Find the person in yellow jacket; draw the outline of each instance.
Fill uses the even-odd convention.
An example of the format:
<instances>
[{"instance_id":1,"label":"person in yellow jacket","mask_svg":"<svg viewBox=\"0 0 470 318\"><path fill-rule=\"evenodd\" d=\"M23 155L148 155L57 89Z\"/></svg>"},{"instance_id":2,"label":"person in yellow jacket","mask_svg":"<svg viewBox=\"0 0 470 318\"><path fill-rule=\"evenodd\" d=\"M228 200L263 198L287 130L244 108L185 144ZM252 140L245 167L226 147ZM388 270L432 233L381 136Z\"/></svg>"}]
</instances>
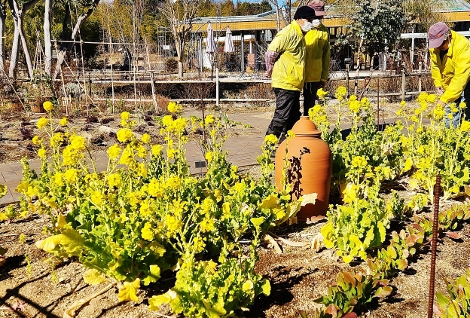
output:
<instances>
[{"instance_id":1,"label":"person in yellow jacket","mask_svg":"<svg viewBox=\"0 0 470 318\"><path fill-rule=\"evenodd\" d=\"M465 102L470 101L470 85L467 85L470 77L470 41L462 35L452 30L443 22L438 22L430 27L428 33L431 64L431 73L437 92L441 95L439 99L438 104L445 106L445 121L448 128L451 124L456 128L462 120L463 114L468 121L470 118L470 111L468 106L463 109L461 102Z\"/></svg>"},{"instance_id":2,"label":"person in yellow jacket","mask_svg":"<svg viewBox=\"0 0 470 318\"><path fill-rule=\"evenodd\" d=\"M307 6L301 6L296 11L294 15L294 20L280 31L278 33L270 44L265 55L266 69L266 76L272 77L272 85L276 99L276 108L271 122L267 130L266 135L273 134L282 141L286 134L300 118L300 94L304 85L305 63L305 44L304 35L313 28L311 22L315 17L315 10Z\"/></svg>"},{"instance_id":3,"label":"person in yellow jacket","mask_svg":"<svg viewBox=\"0 0 470 318\"><path fill-rule=\"evenodd\" d=\"M304 104L304 115L307 116L309 109L313 107L317 98L317 90L324 87L329 75L330 57L330 38L328 30L322 23L322 19L326 14L323 1L318 0L314 0L308 3L308 6L314 9L316 17L312 22L314 28L305 35L306 49L305 78L305 82L303 90Z\"/></svg>"}]
</instances>

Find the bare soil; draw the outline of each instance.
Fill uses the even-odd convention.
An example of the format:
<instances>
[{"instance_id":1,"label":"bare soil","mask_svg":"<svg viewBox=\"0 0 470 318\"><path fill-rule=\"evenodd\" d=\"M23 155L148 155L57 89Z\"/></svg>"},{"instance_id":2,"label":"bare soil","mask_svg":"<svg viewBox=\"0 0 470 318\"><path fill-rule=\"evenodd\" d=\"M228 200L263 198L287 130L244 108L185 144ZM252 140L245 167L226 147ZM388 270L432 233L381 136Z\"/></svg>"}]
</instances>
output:
<instances>
[{"instance_id":1,"label":"bare soil","mask_svg":"<svg viewBox=\"0 0 470 318\"><path fill-rule=\"evenodd\" d=\"M4 264L0 266L0 317L63 317L65 311L75 302L81 300L105 287L106 283L96 286L88 286L83 280L84 267L72 259L61 261L53 259L46 253L36 248L34 243L44 237L42 230L48 221L45 217L36 215L29 218L0 223L0 246L8 249ZM271 295L259 297L245 317L314 317L314 310L321 307L313 301L327 292L329 286L335 283L337 273L341 271L359 271L364 264L355 263L348 265L336 258L331 250L323 249L319 251L312 249L311 243L326 221L322 220L315 223L283 226L276 229L273 233L291 242L306 243L301 247L279 242L283 254L278 254L270 245L260 246L257 271L271 280ZM390 283L394 288L394 293L383 301L371 305L360 317L383 317L406 318L427 317L428 306L430 262L431 255L429 246L423 249L412 259L408 268L391 279ZM172 316L168 310L159 313L149 312L147 299L153 295L164 292L164 287L160 283L140 291L138 304L130 302L118 302L117 288L112 288L100 296L83 305L77 312L77 317L163 317ZM17 161L24 156L33 158L37 150L30 140L35 133L34 123L38 117L15 114L2 114L0 129L0 163ZM439 240L436 270L436 291L446 292L444 278L452 280L466 272L470 265L470 226L465 223L458 231L461 235L460 241L444 237ZM119 117L99 114L94 118L70 118L82 132L89 134L96 150L105 149L115 141L112 129L119 127ZM145 118L145 113L142 117L142 132L157 133ZM26 235L26 242L20 243L20 234ZM453 202L443 202L441 209L448 207ZM400 193L404 196L410 195L403 189ZM391 230L400 230L399 226L395 224ZM103 130L102 126L107 126L111 130ZM255 166L250 172L257 173Z\"/></svg>"}]
</instances>

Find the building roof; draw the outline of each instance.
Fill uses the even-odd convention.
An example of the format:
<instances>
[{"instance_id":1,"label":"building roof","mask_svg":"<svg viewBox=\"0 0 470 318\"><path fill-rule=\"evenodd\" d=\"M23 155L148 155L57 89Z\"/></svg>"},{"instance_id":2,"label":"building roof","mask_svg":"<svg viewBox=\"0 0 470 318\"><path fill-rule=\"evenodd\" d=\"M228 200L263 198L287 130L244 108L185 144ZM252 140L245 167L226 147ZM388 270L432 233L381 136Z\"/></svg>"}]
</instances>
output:
<instances>
[{"instance_id":1,"label":"building roof","mask_svg":"<svg viewBox=\"0 0 470 318\"><path fill-rule=\"evenodd\" d=\"M225 31L228 26L233 31L268 30L273 30L277 28L277 20L275 10L271 10L266 12L254 15L238 16L200 17L193 19L193 32L205 32L209 21L215 31ZM445 21L451 22L470 21L470 4L464 0L442 0L433 2L433 11L441 13ZM350 22L340 13L345 11L339 6L335 5L326 5L325 7L327 14L323 20L323 24L328 27L341 27L346 25ZM281 28L285 26L284 19L281 18ZM284 14L282 10L280 14Z\"/></svg>"}]
</instances>

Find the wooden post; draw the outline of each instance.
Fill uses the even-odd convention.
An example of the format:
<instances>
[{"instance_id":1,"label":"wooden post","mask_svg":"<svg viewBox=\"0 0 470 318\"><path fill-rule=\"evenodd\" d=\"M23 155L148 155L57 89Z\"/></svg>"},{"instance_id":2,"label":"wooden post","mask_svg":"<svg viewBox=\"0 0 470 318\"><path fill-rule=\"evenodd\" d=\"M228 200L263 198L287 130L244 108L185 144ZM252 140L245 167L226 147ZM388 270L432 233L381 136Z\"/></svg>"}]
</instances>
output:
<instances>
[{"instance_id":1,"label":"wooden post","mask_svg":"<svg viewBox=\"0 0 470 318\"><path fill-rule=\"evenodd\" d=\"M401 94L401 98L403 102L405 99L405 93L406 83L405 78L406 80L405 75L405 71L406 70L402 69L402 81Z\"/></svg>"},{"instance_id":2,"label":"wooden post","mask_svg":"<svg viewBox=\"0 0 470 318\"><path fill-rule=\"evenodd\" d=\"M418 85L418 91L421 92L422 90L422 73L421 75L422 69L422 63L420 60L419 65L419 73L418 80L419 78Z\"/></svg>"},{"instance_id":3,"label":"wooden post","mask_svg":"<svg viewBox=\"0 0 470 318\"><path fill-rule=\"evenodd\" d=\"M159 110L157 101L155 93L154 76L154 75L152 71L150 71L151 87L152 97L154 104L155 107L155 111L158 115Z\"/></svg>"},{"instance_id":4,"label":"wooden post","mask_svg":"<svg viewBox=\"0 0 470 318\"><path fill-rule=\"evenodd\" d=\"M349 93L349 72L350 64L348 63L346 63L346 78L347 94L348 98L350 94Z\"/></svg>"},{"instance_id":5,"label":"wooden post","mask_svg":"<svg viewBox=\"0 0 470 318\"><path fill-rule=\"evenodd\" d=\"M220 102L220 98L219 91L220 87L219 82L219 70L220 69L216 68L216 106L218 109Z\"/></svg>"}]
</instances>

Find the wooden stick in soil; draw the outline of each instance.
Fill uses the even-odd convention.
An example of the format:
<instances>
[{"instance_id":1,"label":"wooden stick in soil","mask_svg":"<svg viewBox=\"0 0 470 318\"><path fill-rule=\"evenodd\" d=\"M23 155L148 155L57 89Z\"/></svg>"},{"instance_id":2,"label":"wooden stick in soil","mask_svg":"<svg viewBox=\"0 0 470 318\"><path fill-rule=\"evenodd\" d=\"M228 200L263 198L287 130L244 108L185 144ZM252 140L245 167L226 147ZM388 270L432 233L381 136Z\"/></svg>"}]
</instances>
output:
<instances>
[{"instance_id":1,"label":"wooden stick in soil","mask_svg":"<svg viewBox=\"0 0 470 318\"><path fill-rule=\"evenodd\" d=\"M73 303L71 307L68 308L64 313L63 318L71 318L75 317L76 313L76 311L82 307L84 305L88 303L95 298L101 295L116 285L117 282L113 282L108 285L102 289L86 298L80 300Z\"/></svg>"},{"instance_id":2,"label":"wooden stick in soil","mask_svg":"<svg viewBox=\"0 0 470 318\"><path fill-rule=\"evenodd\" d=\"M439 203L439 198L441 190L441 176L437 174L436 179L436 183L434 189L434 204L433 227L433 233L431 243L431 258L430 279L430 283L428 299L428 318L432 318L433 312L433 308L435 285L435 271L436 255L437 245L438 225Z\"/></svg>"}]
</instances>

